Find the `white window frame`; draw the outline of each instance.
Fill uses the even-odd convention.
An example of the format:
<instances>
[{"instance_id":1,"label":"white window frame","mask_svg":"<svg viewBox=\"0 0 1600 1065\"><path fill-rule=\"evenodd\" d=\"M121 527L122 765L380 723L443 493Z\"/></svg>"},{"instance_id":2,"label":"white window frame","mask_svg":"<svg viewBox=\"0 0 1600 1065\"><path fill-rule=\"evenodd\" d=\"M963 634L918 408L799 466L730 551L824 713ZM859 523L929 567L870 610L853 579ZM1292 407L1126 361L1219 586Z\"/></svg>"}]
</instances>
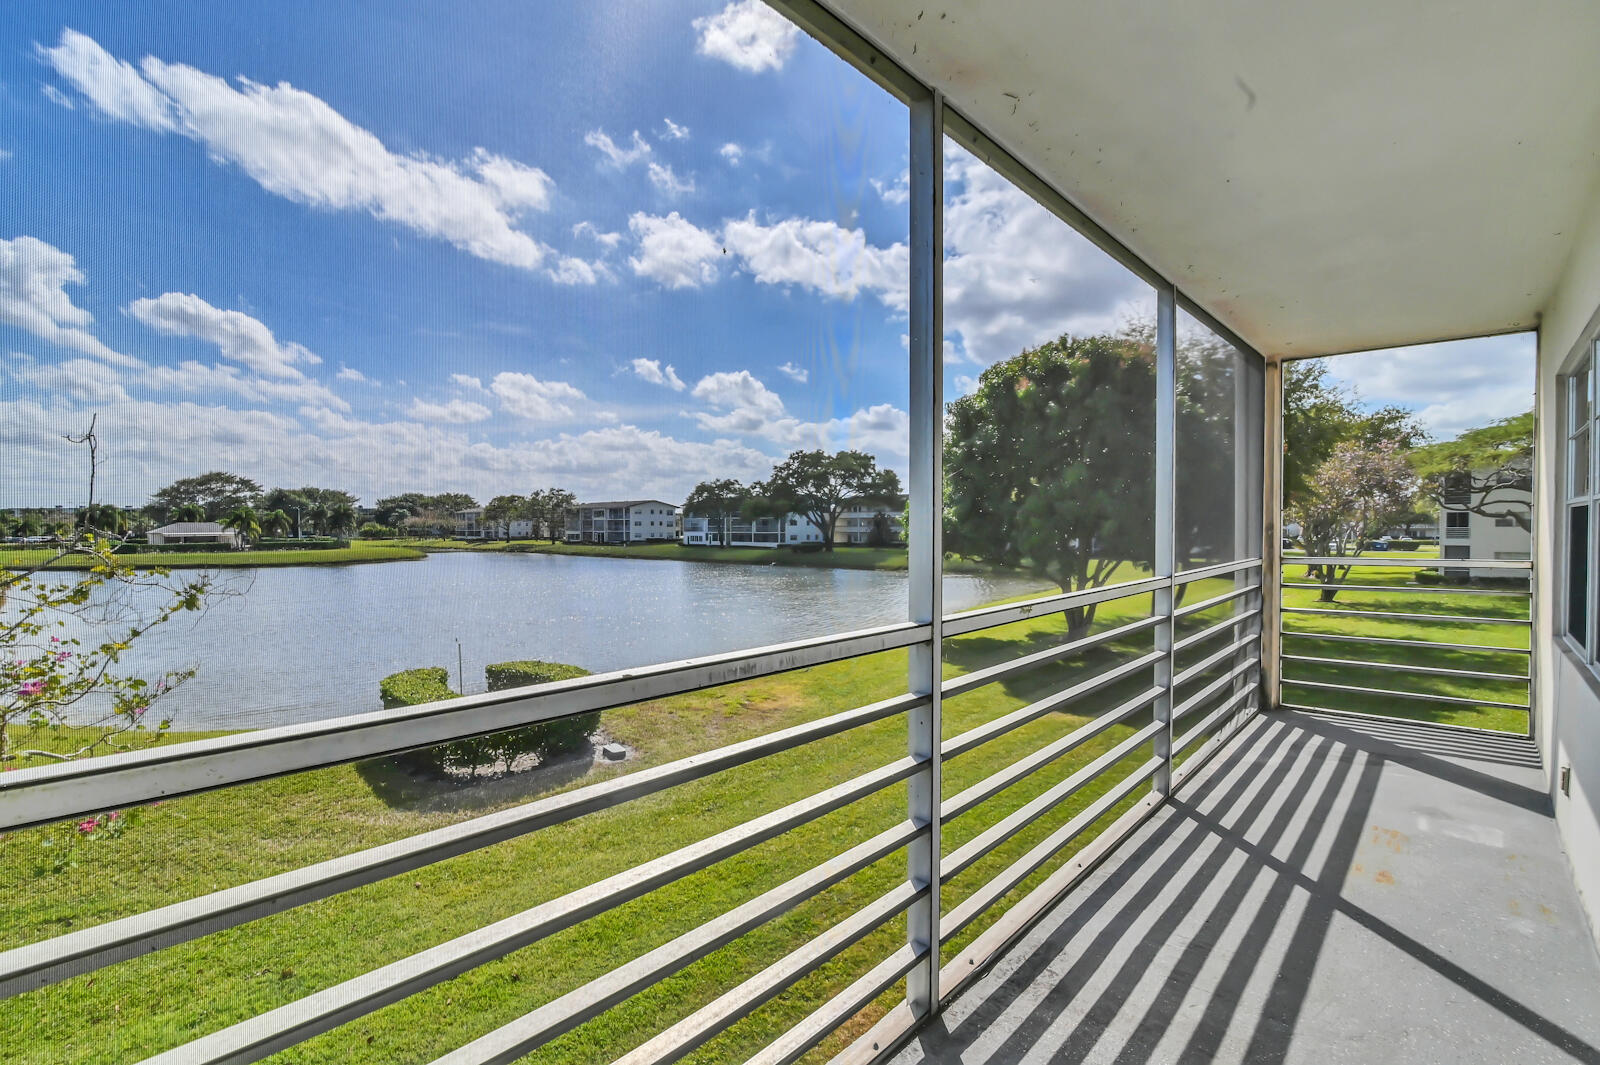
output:
<instances>
[{"instance_id":1,"label":"white window frame","mask_svg":"<svg viewBox=\"0 0 1600 1065\"><path fill-rule=\"evenodd\" d=\"M1590 336L1580 347L1575 361L1558 377L1561 451L1558 486L1561 503L1558 534L1561 577L1559 631L1565 646L1593 669L1600 660L1600 642L1595 633L1600 617L1600 605L1596 601L1600 588L1600 574L1596 574L1600 553L1595 550L1600 538L1596 523L1600 516L1600 476L1596 464L1600 457L1600 410L1597 406L1597 366L1600 362L1600 336ZM1583 640L1575 637L1570 628L1572 547L1570 543L1573 511L1587 510L1587 576ZM1575 484L1580 448L1587 468L1587 484Z\"/></svg>"}]
</instances>

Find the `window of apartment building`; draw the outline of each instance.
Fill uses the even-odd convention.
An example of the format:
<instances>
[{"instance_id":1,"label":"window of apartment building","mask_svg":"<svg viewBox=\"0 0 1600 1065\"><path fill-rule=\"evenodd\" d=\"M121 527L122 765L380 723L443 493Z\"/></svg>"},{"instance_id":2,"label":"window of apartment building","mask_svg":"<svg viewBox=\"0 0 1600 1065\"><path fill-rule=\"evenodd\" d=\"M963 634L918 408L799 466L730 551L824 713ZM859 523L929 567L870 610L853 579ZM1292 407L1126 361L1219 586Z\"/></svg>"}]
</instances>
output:
<instances>
[{"instance_id":1,"label":"window of apartment building","mask_svg":"<svg viewBox=\"0 0 1600 1065\"><path fill-rule=\"evenodd\" d=\"M1587 660L1594 661L1593 614L1595 599L1593 575L1593 511L1597 502L1593 473L1593 448L1596 442L1594 389L1595 385L1594 360L1598 342L1589 343L1578 366L1562 380L1563 455L1564 541L1562 545L1565 596L1563 605L1566 635Z\"/></svg>"},{"instance_id":2,"label":"window of apartment building","mask_svg":"<svg viewBox=\"0 0 1600 1065\"><path fill-rule=\"evenodd\" d=\"M1470 515L1464 511L1446 512L1445 519L1446 538L1459 539L1466 538L1469 533L1470 521Z\"/></svg>"}]
</instances>

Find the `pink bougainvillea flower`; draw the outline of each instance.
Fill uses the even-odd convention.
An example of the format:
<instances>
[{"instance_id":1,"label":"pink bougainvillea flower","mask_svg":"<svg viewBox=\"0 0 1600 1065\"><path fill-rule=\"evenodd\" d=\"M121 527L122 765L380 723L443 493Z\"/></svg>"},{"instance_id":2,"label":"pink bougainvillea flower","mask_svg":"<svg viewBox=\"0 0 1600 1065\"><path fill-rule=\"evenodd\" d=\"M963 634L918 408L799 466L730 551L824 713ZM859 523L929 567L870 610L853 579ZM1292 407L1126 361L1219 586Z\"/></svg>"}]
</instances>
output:
<instances>
[{"instance_id":1,"label":"pink bougainvillea flower","mask_svg":"<svg viewBox=\"0 0 1600 1065\"><path fill-rule=\"evenodd\" d=\"M98 820L94 819L90 819L77 824L76 828L79 833L87 835L95 831L99 826Z\"/></svg>"},{"instance_id":2,"label":"pink bougainvillea flower","mask_svg":"<svg viewBox=\"0 0 1600 1065\"><path fill-rule=\"evenodd\" d=\"M18 694L27 696L40 694L43 691L45 686L43 680L35 680L26 682L19 687Z\"/></svg>"}]
</instances>

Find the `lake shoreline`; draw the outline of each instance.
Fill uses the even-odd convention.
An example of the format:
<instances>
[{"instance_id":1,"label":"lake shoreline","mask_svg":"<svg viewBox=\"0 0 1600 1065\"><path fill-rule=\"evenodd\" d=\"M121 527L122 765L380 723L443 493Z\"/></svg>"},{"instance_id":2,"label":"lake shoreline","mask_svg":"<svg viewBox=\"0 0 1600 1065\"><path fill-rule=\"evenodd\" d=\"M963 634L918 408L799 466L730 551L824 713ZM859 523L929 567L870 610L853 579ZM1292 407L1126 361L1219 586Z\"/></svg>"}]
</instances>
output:
<instances>
[{"instance_id":1,"label":"lake shoreline","mask_svg":"<svg viewBox=\"0 0 1600 1065\"><path fill-rule=\"evenodd\" d=\"M408 545L388 544L321 550L297 550L209 552L137 553L116 556L134 569L245 569L297 567L329 567L405 561L423 561L429 552ZM66 555L48 564L45 569L55 572L85 571L99 562L82 555ZM12 553L0 559L0 569L19 571L35 569L45 560L41 558L24 558Z\"/></svg>"},{"instance_id":2,"label":"lake shoreline","mask_svg":"<svg viewBox=\"0 0 1600 1065\"><path fill-rule=\"evenodd\" d=\"M790 567L796 568L865 570L907 572L909 555L905 548L841 545L833 551L797 551L785 548L687 546L674 542L620 545L552 543L526 540L502 541L466 541L426 540L408 542L429 553L465 552L511 554L527 554ZM976 575L1002 575L1013 571L972 560L946 558L944 573Z\"/></svg>"}]
</instances>

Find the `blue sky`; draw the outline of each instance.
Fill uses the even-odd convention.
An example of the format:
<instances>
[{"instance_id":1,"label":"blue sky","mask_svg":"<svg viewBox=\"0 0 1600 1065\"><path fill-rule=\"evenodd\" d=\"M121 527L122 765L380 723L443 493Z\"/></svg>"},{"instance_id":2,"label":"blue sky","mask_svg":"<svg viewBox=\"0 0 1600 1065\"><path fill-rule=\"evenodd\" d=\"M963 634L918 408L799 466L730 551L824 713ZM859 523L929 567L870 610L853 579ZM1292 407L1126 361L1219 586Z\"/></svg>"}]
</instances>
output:
<instances>
[{"instance_id":1,"label":"blue sky","mask_svg":"<svg viewBox=\"0 0 1600 1065\"><path fill-rule=\"evenodd\" d=\"M100 498L131 505L174 478L221 467L274 484L341 486L365 499L409 489L494 495L560 484L588 497L657 496L674 501L705 476L761 477L793 447L861 447L905 469L905 108L755 0L615 3L447 5L36 3L10 6L0 41L0 166L8 190L0 246L0 506L74 504L83 499L82 459L62 438L97 412L105 457ZM969 156L952 151L947 164L946 388L962 393L984 366L1059 332L1108 329L1153 308L1145 286Z\"/></svg>"}]
</instances>

